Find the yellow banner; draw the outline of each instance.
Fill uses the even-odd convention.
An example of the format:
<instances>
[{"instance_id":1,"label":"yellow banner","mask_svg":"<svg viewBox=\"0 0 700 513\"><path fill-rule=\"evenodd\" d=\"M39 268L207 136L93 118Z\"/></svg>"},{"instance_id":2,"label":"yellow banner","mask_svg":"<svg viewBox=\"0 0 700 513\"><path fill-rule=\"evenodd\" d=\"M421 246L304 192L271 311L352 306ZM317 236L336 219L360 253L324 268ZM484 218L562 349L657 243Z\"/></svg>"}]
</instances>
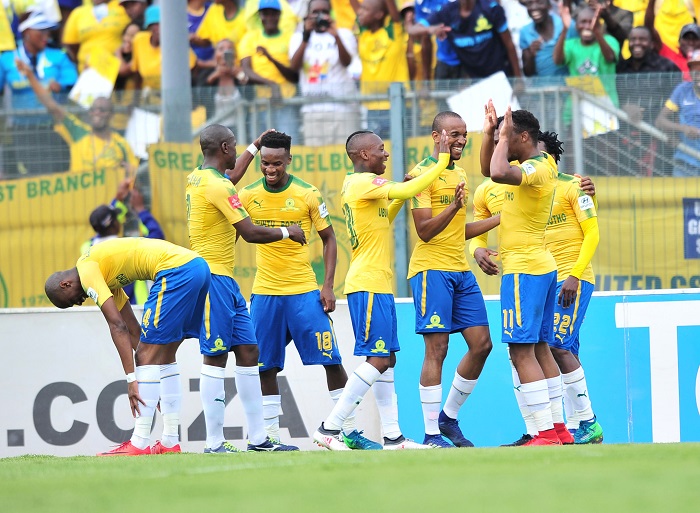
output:
<instances>
[{"instance_id":1,"label":"yellow banner","mask_svg":"<svg viewBox=\"0 0 700 513\"><path fill-rule=\"evenodd\" d=\"M44 281L52 272L73 267L80 255L80 245L95 234L88 221L90 212L99 204L110 203L124 174L102 170L91 172L70 172L0 182L0 307L20 307L51 306L44 292Z\"/></svg>"}]
</instances>

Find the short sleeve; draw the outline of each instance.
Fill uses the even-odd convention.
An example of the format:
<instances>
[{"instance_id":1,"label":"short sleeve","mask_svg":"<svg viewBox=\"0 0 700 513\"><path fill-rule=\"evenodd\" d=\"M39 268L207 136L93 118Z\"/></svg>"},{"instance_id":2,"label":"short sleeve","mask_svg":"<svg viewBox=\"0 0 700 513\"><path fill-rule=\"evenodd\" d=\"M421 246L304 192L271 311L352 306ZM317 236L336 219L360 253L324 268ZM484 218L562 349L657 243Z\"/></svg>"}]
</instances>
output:
<instances>
[{"instance_id":1,"label":"short sleeve","mask_svg":"<svg viewBox=\"0 0 700 513\"><path fill-rule=\"evenodd\" d=\"M508 30L508 26L505 12L502 6L495 1L490 4L491 11L489 17L497 33L502 33Z\"/></svg>"},{"instance_id":2,"label":"short sleeve","mask_svg":"<svg viewBox=\"0 0 700 513\"><path fill-rule=\"evenodd\" d=\"M580 182L574 181L571 185L568 195L571 205L574 211L579 224L593 217L597 217L597 213L593 199L584 192L580 187Z\"/></svg>"},{"instance_id":3,"label":"short sleeve","mask_svg":"<svg viewBox=\"0 0 700 513\"><path fill-rule=\"evenodd\" d=\"M485 187L481 185L477 187L474 193L473 200L473 217L474 221L477 221L490 218L492 214L488 208L486 201L485 194Z\"/></svg>"},{"instance_id":4,"label":"short sleeve","mask_svg":"<svg viewBox=\"0 0 700 513\"><path fill-rule=\"evenodd\" d=\"M76 265L83 289L90 298L101 308L105 301L114 295L108 286L101 272L98 262L89 261L85 262L80 262Z\"/></svg>"},{"instance_id":5,"label":"short sleeve","mask_svg":"<svg viewBox=\"0 0 700 513\"><path fill-rule=\"evenodd\" d=\"M345 48L351 57L357 57L357 41L354 35L351 30L340 28L338 30L338 34ZM301 32L299 36L301 39Z\"/></svg>"},{"instance_id":6,"label":"short sleeve","mask_svg":"<svg viewBox=\"0 0 700 513\"><path fill-rule=\"evenodd\" d=\"M301 46L303 35L301 32L297 31L291 37L289 43L288 57L289 57L290 61L294 55L297 51L300 46Z\"/></svg>"},{"instance_id":7,"label":"short sleeve","mask_svg":"<svg viewBox=\"0 0 700 513\"><path fill-rule=\"evenodd\" d=\"M357 192L358 199L370 200L377 199L388 199L389 192L394 182L375 175L370 175L361 182L357 184Z\"/></svg>"},{"instance_id":8,"label":"short sleeve","mask_svg":"<svg viewBox=\"0 0 700 513\"><path fill-rule=\"evenodd\" d=\"M234 186L227 186L222 184L210 188L208 192L210 202L224 214L228 221L232 224L236 224L249 216L242 203Z\"/></svg>"},{"instance_id":9,"label":"short sleeve","mask_svg":"<svg viewBox=\"0 0 700 513\"><path fill-rule=\"evenodd\" d=\"M681 103L681 98L683 90L683 85L685 84L681 84L675 88L672 93L670 99L666 100L665 106L670 110L674 112L679 112L679 107Z\"/></svg>"},{"instance_id":10,"label":"short sleeve","mask_svg":"<svg viewBox=\"0 0 700 513\"><path fill-rule=\"evenodd\" d=\"M311 219L317 232L319 232L331 226L331 218L324 200L323 199L321 193L315 187L307 192L307 198L306 202L308 206Z\"/></svg>"}]
</instances>

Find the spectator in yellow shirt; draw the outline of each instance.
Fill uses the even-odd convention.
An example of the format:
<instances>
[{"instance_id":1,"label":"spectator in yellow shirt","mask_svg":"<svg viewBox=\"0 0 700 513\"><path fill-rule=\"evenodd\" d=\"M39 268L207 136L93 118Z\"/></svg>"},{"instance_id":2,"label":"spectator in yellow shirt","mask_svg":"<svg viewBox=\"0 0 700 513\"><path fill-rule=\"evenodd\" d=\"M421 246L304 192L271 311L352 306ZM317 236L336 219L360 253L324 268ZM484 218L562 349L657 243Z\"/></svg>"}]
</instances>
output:
<instances>
[{"instance_id":1,"label":"spectator in yellow shirt","mask_svg":"<svg viewBox=\"0 0 700 513\"><path fill-rule=\"evenodd\" d=\"M262 128L274 128L289 135L294 139L298 136L299 119L296 107L292 105L279 105L280 100L289 98L295 95L299 74L290 68L289 47L293 31L284 31L280 25L281 9L280 0L260 0L258 14L262 23L262 30L254 30L247 33L240 44L239 54L242 69L249 79L249 84L257 84L256 93L257 98L270 98L276 105L269 110L265 107L258 111L258 128L253 127L253 131L258 131Z\"/></svg>"},{"instance_id":2,"label":"spectator in yellow shirt","mask_svg":"<svg viewBox=\"0 0 700 513\"><path fill-rule=\"evenodd\" d=\"M152 5L146 9L144 26L147 31L138 33L134 38L132 44L132 69L136 74L136 89L141 89L142 103L155 104L160 103L162 53L160 45L160 6ZM189 55L189 61L190 69L195 68L197 61L195 53L190 48Z\"/></svg>"},{"instance_id":3,"label":"spectator in yellow shirt","mask_svg":"<svg viewBox=\"0 0 700 513\"><path fill-rule=\"evenodd\" d=\"M73 60L78 63L79 71L83 71L91 59L99 59L104 52L113 55L121 44L123 31L130 21L129 16L123 6L118 3L105 0L93 0L93 5L84 5L73 10L66 21L63 32L63 44Z\"/></svg>"},{"instance_id":4,"label":"spectator in yellow shirt","mask_svg":"<svg viewBox=\"0 0 700 513\"><path fill-rule=\"evenodd\" d=\"M71 160L70 171L82 172L87 171L99 172L125 169L126 175L131 175L138 165L138 161L128 143L125 139L110 128L110 119L112 115L112 106L110 100L106 98L97 98L93 103L88 112L89 125L83 122L60 106L38 80L31 67L22 61L16 60L18 70L26 76L35 94L39 100L47 109L54 119L54 129L66 142L70 148Z\"/></svg>"}]
</instances>

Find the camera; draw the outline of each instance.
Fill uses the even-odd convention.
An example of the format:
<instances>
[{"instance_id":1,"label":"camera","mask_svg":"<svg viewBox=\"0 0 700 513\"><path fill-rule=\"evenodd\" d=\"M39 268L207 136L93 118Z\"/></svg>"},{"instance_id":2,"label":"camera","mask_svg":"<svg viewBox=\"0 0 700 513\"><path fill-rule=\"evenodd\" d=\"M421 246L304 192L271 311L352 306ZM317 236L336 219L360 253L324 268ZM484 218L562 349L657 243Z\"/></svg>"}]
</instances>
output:
<instances>
[{"instance_id":1,"label":"camera","mask_svg":"<svg viewBox=\"0 0 700 513\"><path fill-rule=\"evenodd\" d=\"M330 27L330 20L327 16L322 13L317 13L315 21L315 25L316 29L326 29Z\"/></svg>"},{"instance_id":2,"label":"camera","mask_svg":"<svg viewBox=\"0 0 700 513\"><path fill-rule=\"evenodd\" d=\"M228 67L233 67L234 63L234 52L231 50L225 50L223 54L224 58L225 65Z\"/></svg>"}]
</instances>

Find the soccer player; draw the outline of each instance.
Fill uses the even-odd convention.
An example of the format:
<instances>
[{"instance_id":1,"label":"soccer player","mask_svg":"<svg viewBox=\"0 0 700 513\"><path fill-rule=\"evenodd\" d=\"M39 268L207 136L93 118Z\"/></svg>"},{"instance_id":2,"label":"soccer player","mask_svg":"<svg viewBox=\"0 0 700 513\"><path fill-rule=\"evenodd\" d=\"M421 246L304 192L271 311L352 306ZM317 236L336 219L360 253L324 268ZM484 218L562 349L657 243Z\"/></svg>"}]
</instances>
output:
<instances>
[{"instance_id":1,"label":"soccer player","mask_svg":"<svg viewBox=\"0 0 700 513\"><path fill-rule=\"evenodd\" d=\"M260 375L263 397L265 428L270 439L280 441L279 420L281 401L277 375L284 367L286 345L293 339L304 365L323 365L331 398L337 402L347 381L329 313L335 311L336 299L333 291L335 275L337 248L336 238L327 207L317 188L288 173L287 167L291 162L291 137L285 133L273 132L262 136L260 140L261 169L263 177L240 191L239 198L254 224L271 227L287 226L297 223L307 235L315 228L323 244L324 266L325 272L323 285L320 292L312 266L308 246L300 246L287 240L256 247L256 270L250 311L260 351ZM347 418L344 426L353 445L362 448L366 443L375 444L361 435L354 427L354 415Z\"/></svg>"},{"instance_id":2,"label":"soccer player","mask_svg":"<svg viewBox=\"0 0 700 513\"><path fill-rule=\"evenodd\" d=\"M464 120L457 113L446 111L438 114L433 121L432 134L434 145L433 155L425 159L410 171L410 176L419 176L437 162L441 134L446 131L450 155L449 165L427 189L412 199L411 205L414 222L419 238L410 260L408 276L412 289L416 313L415 320L415 332L424 336L425 355L421 372L419 389L425 427L424 444L439 448L453 447L442 436L447 437L456 447L473 447L472 443L463 435L457 420L459 410L473 390L492 347L484 298L466 259L465 240L487 231L496 226L500 220L499 216L473 223L466 223L466 172L454 163L461 158L466 141L467 129ZM444 408L440 409L442 401L442 370L451 333L461 333L467 343L469 350L458 364Z\"/></svg>"},{"instance_id":3,"label":"soccer player","mask_svg":"<svg viewBox=\"0 0 700 513\"><path fill-rule=\"evenodd\" d=\"M358 366L348 381L336 405L328 417L314 433L314 440L318 445L333 450L346 450L345 433L341 431L345 420L354 410L372 385L378 383L374 390L382 425L385 449L414 448L429 447L407 440L399 429L397 401L394 390L394 378L395 352L400 349L397 336L397 324L392 282L393 274L389 258L391 236L389 224L401 207L389 209L388 199L409 199L421 192L434 181L447 166L449 161L448 136L444 130L440 139L438 161L432 168L410 181L398 183L382 178L389 155L381 138L371 131L358 131L350 135L346 142L346 151L353 164L354 172L346 176L341 191L341 196L348 234L352 247L352 255L344 289L348 302L355 339L354 355L366 357L366 361Z\"/></svg>"},{"instance_id":4,"label":"soccer player","mask_svg":"<svg viewBox=\"0 0 700 513\"><path fill-rule=\"evenodd\" d=\"M132 413L136 419L132 439L99 456L132 456L173 452L180 452L178 428L182 398L181 385L176 360L176 352L183 339L197 336L201 327L205 301L210 282L210 272L205 260L192 251L161 240L138 238L115 238L93 246L79 258L75 268L54 273L47 279L45 286L46 294L54 305L62 309L81 304L89 297L97 304L109 326L111 336L119 354L128 384L128 396ZM122 287L137 280L154 280L146 302L141 326L136 318ZM151 448L149 443L153 416L159 400L163 423L163 437Z\"/></svg>"},{"instance_id":5,"label":"soccer player","mask_svg":"<svg viewBox=\"0 0 700 513\"><path fill-rule=\"evenodd\" d=\"M288 238L302 245L306 243L304 232L296 223L286 227L270 228L253 224L242 205L235 187L224 173L232 168L234 176L251 162L260 145L259 139L249 146L237 165L236 138L229 128L216 124L206 126L199 137L204 160L187 178L186 196L188 229L191 247L205 259L211 268L212 282L207 300L200 336L200 349L203 355L200 388L207 433L205 453L223 453L238 452L238 448L224 440L223 429L225 407L224 376L229 350L234 352L236 360L236 388L243 404L247 422L249 451L286 451L298 448L274 442L267 437L264 427L262 399L258 362L259 351L246 303L234 278L235 241L238 234L249 243L270 243Z\"/></svg>"},{"instance_id":6,"label":"soccer player","mask_svg":"<svg viewBox=\"0 0 700 513\"><path fill-rule=\"evenodd\" d=\"M599 232L596 207L593 198L584 191L580 180L576 177L559 172L557 187L549 224L545 233L545 244L557 263L557 301L554 314L554 341L549 345L562 374L565 404L570 405L567 411L567 429L574 431L574 444L599 443L603 442L603 431L594 414L588 392L584 371L579 360L579 334L595 285L595 278L591 262L599 241ZM558 163L562 144L556 133L545 132L540 134L540 142Z\"/></svg>"},{"instance_id":7,"label":"soccer player","mask_svg":"<svg viewBox=\"0 0 700 513\"><path fill-rule=\"evenodd\" d=\"M559 430L571 437L562 421L554 425L552 407L558 403L561 416L561 379L559 369L547 344L553 341L553 327L556 284L556 264L551 254L545 249L544 237L554 197L557 180L557 170L538 149L539 122L530 112L522 110L512 112L509 106L501 124L498 142L493 149L489 167L481 170L495 182L512 185L505 192L501 214L500 249L503 265L503 277L501 283L501 302L503 317L502 342L508 343L510 356L521 382L520 389L537 425L538 434L524 445L561 445ZM493 104L489 102L486 112L485 128L488 124L482 144L493 147L497 118ZM482 157L490 150L482 148ZM520 165L510 165L516 159Z\"/></svg>"}]
</instances>

